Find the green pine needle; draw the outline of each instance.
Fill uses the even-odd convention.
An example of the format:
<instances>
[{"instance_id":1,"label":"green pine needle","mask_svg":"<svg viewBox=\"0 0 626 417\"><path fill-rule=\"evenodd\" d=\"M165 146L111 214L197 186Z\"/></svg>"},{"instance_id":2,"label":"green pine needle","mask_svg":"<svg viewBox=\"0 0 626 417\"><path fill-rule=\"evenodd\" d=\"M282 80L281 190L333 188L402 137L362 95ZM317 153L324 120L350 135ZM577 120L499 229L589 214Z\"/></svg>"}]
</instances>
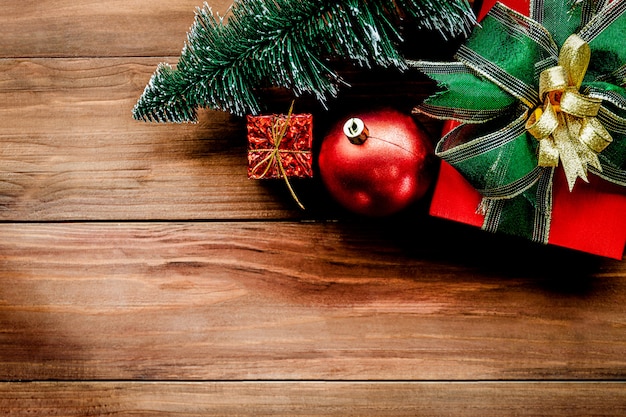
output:
<instances>
[{"instance_id":1,"label":"green pine needle","mask_svg":"<svg viewBox=\"0 0 626 417\"><path fill-rule=\"evenodd\" d=\"M474 21L474 16L466 0L315 0L305 1L283 0L235 0L227 20L214 15L207 3L197 9L194 22L190 29L176 69L166 63L159 65L133 110L133 118L140 120L162 122L194 122L198 107L226 111L236 115L257 114L262 110L256 92L262 86L284 87L298 96L310 94L323 104L331 97L337 96L342 80L328 65L328 59L334 58L345 59L365 67L376 66L406 68L406 63L398 49L401 38L395 27L404 14L411 16L425 29L437 31L444 35L456 35L467 30Z\"/></svg>"}]
</instances>

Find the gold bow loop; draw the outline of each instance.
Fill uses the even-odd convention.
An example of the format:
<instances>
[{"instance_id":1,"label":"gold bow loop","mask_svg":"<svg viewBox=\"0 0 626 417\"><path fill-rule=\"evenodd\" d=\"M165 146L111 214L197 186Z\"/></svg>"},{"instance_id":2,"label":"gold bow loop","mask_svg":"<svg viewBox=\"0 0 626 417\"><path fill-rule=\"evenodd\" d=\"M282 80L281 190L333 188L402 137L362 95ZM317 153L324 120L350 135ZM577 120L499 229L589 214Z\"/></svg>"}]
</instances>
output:
<instances>
[{"instance_id":1,"label":"gold bow loop","mask_svg":"<svg viewBox=\"0 0 626 417\"><path fill-rule=\"evenodd\" d=\"M526 128L539 142L538 166L556 167L561 160L570 191L579 177L588 182L587 169L590 164L601 172L602 169L597 155L605 149L612 141L612 137L597 118L601 104L601 100L585 96L579 92L591 58L591 51L589 45L577 35L573 34L566 41L560 51L557 65L542 71L539 81L539 93L543 104L532 112L526 123Z\"/></svg>"}]
</instances>

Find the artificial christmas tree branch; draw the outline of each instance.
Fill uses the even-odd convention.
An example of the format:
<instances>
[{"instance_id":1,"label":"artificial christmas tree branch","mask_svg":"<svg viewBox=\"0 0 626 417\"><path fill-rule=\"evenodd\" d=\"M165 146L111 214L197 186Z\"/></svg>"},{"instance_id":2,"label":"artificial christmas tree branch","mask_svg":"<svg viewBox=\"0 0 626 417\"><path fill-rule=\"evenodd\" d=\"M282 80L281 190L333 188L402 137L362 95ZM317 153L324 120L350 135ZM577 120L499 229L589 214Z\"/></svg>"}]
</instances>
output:
<instances>
[{"instance_id":1,"label":"artificial christmas tree branch","mask_svg":"<svg viewBox=\"0 0 626 417\"><path fill-rule=\"evenodd\" d=\"M335 97L342 82L341 77L328 65L329 59L344 59L365 67L376 66L406 68L406 63L398 48L401 38L397 28L404 17L408 17L423 29L436 31L445 36L455 36L469 30L475 16L466 0L323 0L305 1L283 0L235 0L228 19L215 16L207 3L196 11L196 16L176 68L164 63L159 65L133 110L133 118L140 120L162 122L194 122L197 108L208 108L226 111L236 115L257 114L263 109L255 91L265 86L282 87L292 91L295 96L310 94L323 104L331 97Z\"/></svg>"}]
</instances>

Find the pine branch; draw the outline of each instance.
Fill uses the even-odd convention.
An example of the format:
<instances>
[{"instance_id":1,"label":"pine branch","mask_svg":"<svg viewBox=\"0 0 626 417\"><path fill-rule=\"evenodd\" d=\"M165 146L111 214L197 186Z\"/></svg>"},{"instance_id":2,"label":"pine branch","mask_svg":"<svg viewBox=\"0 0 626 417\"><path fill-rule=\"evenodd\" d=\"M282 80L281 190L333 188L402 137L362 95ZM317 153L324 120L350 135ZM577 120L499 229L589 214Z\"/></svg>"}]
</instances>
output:
<instances>
[{"instance_id":1,"label":"pine branch","mask_svg":"<svg viewBox=\"0 0 626 417\"><path fill-rule=\"evenodd\" d=\"M133 117L139 120L162 122L184 122L195 121L197 108L205 107L240 115L260 113L262 107L254 91L263 86L285 87L298 96L308 93L322 103L337 95L342 81L338 74L327 65L327 59L336 58L348 60L365 67L377 66L407 68L397 46L402 41L396 27L402 12L414 17L427 29L437 30L444 34L455 35L466 29L473 20L473 15L466 0L316 0L312 1L276 0L235 0L228 20L214 15L207 3L198 9L176 69L167 64L159 65L133 110Z\"/></svg>"},{"instance_id":2,"label":"pine branch","mask_svg":"<svg viewBox=\"0 0 626 417\"><path fill-rule=\"evenodd\" d=\"M440 1L435 0L431 1L427 0L397 0L398 7L406 12L412 19L420 25L417 29L424 29L439 32L444 38L453 37L462 34L469 35L471 29L476 22L471 8L466 0Z\"/></svg>"}]
</instances>

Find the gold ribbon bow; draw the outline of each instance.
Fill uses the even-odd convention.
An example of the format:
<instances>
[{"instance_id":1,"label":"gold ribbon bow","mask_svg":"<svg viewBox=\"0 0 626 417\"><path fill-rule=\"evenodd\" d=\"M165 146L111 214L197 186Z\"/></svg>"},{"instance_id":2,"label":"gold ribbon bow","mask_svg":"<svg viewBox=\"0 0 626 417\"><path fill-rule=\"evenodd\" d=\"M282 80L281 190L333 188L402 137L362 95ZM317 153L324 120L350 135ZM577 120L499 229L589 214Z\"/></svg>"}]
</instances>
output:
<instances>
[{"instance_id":1,"label":"gold ribbon bow","mask_svg":"<svg viewBox=\"0 0 626 417\"><path fill-rule=\"evenodd\" d=\"M589 45L577 35L573 33L562 46L558 59L558 65L542 71L539 82L539 93L543 104L532 112L526 124L526 128L539 142L539 150L538 165L545 167L556 167L561 160L570 191L579 177L588 182L586 168L590 165L602 171L598 156L612 141L612 137L596 117L601 105L601 100L585 96L578 91L582 83L590 61L591 51Z\"/></svg>"}]
</instances>

